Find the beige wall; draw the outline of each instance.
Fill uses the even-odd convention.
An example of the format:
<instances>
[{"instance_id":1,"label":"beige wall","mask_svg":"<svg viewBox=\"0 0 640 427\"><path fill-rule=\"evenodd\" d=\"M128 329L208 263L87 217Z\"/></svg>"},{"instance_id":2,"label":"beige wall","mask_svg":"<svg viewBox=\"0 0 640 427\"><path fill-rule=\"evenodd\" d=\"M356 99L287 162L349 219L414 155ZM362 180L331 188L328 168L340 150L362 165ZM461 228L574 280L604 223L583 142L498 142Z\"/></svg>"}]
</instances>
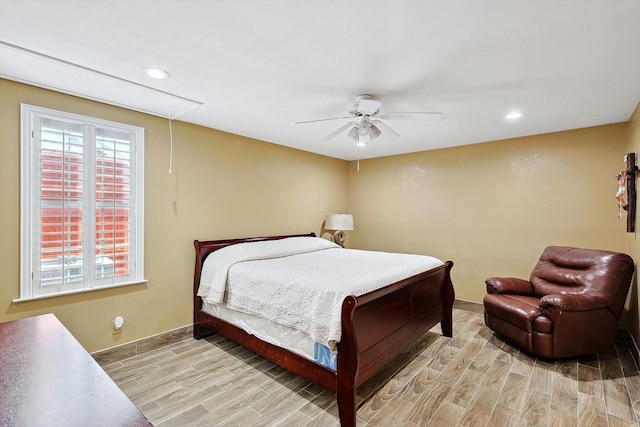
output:
<instances>
[{"instance_id":1,"label":"beige wall","mask_svg":"<svg viewBox=\"0 0 640 427\"><path fill-rule=\"evenodd\" d=\"M0 149L0 283L0 322L53 311L89 351L96 351L187 325L192 322L193 240L319 231L326 213L347 210L348 162L286 148L177 121L173 123L174 156L173 173L168 174L169 152L168 122L164 119L0 79ZM146 284L23 303L11 303L19 294L19 147L20 102L145 127L145 266ZM121 333L113 335L112 320L117 314L125 317L125 325Z\"/></svg>"},{"instance_id":2,"label":"beige wall","mask_svg":"<svg viewBox=\"0 0 640 427\"><path fill-rule=\"evenodd\" d=\"M617 182L613 177L625 167L623 159L626 147L626 123L596 127L362 161L358 173L354 162L349 167L349 204L355 220L355 230L347 236L348 244L359 248L428 254L455 261L452 273L457 298L480 303L485 292L484 280L490 276L513 276L526 278L546 245L563 245L625 251L625 219L619 219L616 199Z\"/></svg>"},{"instance_id":3,"label":"beige wall","mask_svg":"<svg viewBox=\"0 0 640 427\"><path fill-rule=\"evenodd\" d=\"M174 122L174 173L168 174L169 146L168 123L163 119L0 79L0 148L0 237L0 322L53 311L90 352L103 349L190 324L193 259L193 240L313 231L318 232L327 212L351 211L355 217L355 230L347 234L347 247L430 254L455 261L453 277L458 299L480 302L484 292L484 278L495 274L527 277L544 245L558 244L626 251L639 260L640 247L634 234L625 234L625 220L617 217L615 174L624 167L624 152L640 152L640 111L626 123L362 161L358 173L355 162L349 163L180 122ZM21 102L145 127L145 259L148 284L18 304L10 302L19 296L19 106ZM627 316L637 343L640 329L638 289L635 283ZM120 334L113 335L111 321L117 314L125 317L125 326Z\"/></svg>"},{"instance_id":4,"label":"beige wall","mask_svg":"<svg viewBox=\"0 0 640 427\"><path fill-rule=\"evenodd\" d=\"M628 328L634 338L636 345L640 345L640 293L637 276L637 274L633 281L628 302L629 313L628 320ZM640 105L639 103L628 124L627 135L627 152L640 154ZM627 233L626 237L627 249L628 253L633 257L637 265L640 260L640 243L636 233ZM636 212L640 205L636 198ZM636 230L640 230L640 223L636 223ZM636 213L636 219L640 218L640 213ZM638 187L638 182L636 178L636 184Z\"/></svg>"}]
</instances>

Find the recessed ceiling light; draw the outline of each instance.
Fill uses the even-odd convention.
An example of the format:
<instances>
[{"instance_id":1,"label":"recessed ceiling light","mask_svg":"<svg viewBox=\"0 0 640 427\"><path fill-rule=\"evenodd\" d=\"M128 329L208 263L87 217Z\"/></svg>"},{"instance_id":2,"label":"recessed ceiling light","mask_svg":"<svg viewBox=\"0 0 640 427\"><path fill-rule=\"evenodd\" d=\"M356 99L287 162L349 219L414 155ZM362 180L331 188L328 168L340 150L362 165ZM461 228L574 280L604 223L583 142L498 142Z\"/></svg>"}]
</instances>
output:
<instances>
[{"instance_id":1,"label":"recessed ceiling light","mask_svg":"<svg viewBox=\"0 0 640 427\"><path fill-rule=\"evenodd\" d=\"M160 69L154 68L147 68L146 71L147 75L153 78L158 79L165 79L170 77L170 74L166 71Z\"/></svg>"},{"instance_id":2,"label":"recessed ceiling light","mask_svg":"<svg viewBox=\"0 0 640 427\"><path fill-rule=\"evenodd\" d=\"M520 112L511 112L504 117L507 119L512 120L520 118L522 115L522 113Z\"/></svg>"}]
</instances>

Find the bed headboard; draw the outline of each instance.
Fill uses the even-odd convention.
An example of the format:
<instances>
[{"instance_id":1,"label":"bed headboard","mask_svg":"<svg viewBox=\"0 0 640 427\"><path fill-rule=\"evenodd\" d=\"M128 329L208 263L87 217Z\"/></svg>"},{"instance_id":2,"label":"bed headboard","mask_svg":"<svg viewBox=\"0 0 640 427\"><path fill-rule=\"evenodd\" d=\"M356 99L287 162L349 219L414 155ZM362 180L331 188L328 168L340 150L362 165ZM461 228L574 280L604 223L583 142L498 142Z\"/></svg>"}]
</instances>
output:
<instances>
[{"instance_id":1,"label":"bed headboard","mask_svg":"<svg viewBox=\"0 0 640 427\"><path fill-rule=\"evenodd\" d=\"M233 244L258 241L277 240L292 237L316 237L316 233L313 232L306 234L286 235L258 237L240 238L221 240L199 241L194 239L194 244L196 253L194 277L194 299L197 292L200 282L201 269L205 259L211 252Z\"/></svg>"}]
</instances>

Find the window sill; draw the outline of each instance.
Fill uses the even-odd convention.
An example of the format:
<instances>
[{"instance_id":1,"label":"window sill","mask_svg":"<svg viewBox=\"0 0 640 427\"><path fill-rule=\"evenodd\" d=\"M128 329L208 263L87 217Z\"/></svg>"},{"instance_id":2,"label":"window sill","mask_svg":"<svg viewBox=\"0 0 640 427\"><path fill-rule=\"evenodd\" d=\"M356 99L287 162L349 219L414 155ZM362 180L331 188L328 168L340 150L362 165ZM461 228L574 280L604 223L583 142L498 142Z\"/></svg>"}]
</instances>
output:
<instances>
[{"instance_id":1,"label":"window sill","mask_svg":"<svg viewBox=\"0 0 640 427\"><path fill-rule=\"evenodd\" d=\"M136 281L104 286L97 287L88 289L80 289L60 292L29 297L13 299L12 302L15 303L20 303L38 300L60 297L70 295L79 294L103 290L129 286L142 284L146 284L148 280L144 280Z\"/></svg>"}]
</instances>

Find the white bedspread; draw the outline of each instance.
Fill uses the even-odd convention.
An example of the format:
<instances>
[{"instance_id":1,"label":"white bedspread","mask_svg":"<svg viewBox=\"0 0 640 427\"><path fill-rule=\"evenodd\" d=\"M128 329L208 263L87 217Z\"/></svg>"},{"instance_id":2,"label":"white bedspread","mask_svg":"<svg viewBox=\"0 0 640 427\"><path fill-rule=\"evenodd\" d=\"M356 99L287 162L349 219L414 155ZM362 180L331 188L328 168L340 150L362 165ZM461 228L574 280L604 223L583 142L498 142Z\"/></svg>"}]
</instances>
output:
<instances>
[{"instance_id":1,"label":"white bedspread","mask_svg":"<svg viewBox=\"0 0 640 427\"><path fill-rule=\"evenodd\" d=\"M229 307L252 314L261 316L278 323L298 329L310 335L312 339L333 349L341 337L341 309L344 298L350 295L360 295L441 265L442 261L430 256L402 254L344 249L324 239L308 237L298 237L273 241L245 243L229 246L214 252L204 262L198 294L211 303L222 303L225 299Z\"/></svg>"}]
</instances>

